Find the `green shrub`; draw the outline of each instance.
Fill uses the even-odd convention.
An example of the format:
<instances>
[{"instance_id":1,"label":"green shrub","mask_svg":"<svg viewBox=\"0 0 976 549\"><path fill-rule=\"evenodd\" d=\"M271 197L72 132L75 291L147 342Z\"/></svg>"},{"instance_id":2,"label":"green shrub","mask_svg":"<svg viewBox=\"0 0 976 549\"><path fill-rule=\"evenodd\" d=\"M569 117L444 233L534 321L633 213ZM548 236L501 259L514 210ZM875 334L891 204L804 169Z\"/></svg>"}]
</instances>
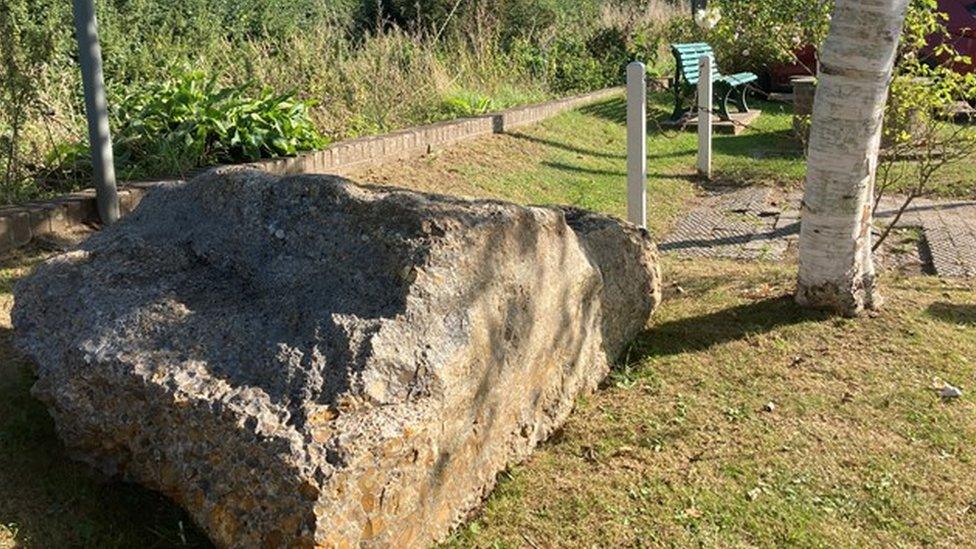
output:
<instances>
[{"instance_id":1,"label":"green shrub","mask_svg":"<svg viewBox=\"0 0 976 549\"><path fill-rule=\"evenodd\" d=\"M63 72L70 70L70 61L63 53L63 46L72 38L70 18L64 26L65 15L70 17L70 3L53 0L3 0L0 5L0 117L0 201L6 203L29 199L39 190L31 179L32 174L45 171L47 151L64 141L66 131L55 129L49 133L54 137L46 139L42 126L64 125L73 128L77 128L77 119L69 112L55 112L56 105L73 95L73 90L64 85ZM76 132L69 137L76 138L81 134Z\"/></svg>"},{"instance_id":2,"label":"green shrub","mask_svg":"<svg viewBox=\"0 0 976 549\"><path fill-rule=\"evenodd\" d=\"M677 15L676 8L661 1L643 5L631 6L623 5L613 9L605 8L600 17L583 28L585 32L561 33L548 42L537 43L526 39L516 40L512 46L513 57L527 69L547 81L554 90L561 93L583 91L622 84L627 64L635 60L645 61L654 73L663 71L669 57L667 46L672 40L671 22Z\"/></svg>"},{"instance_id":3,"label":"green shrub","mask_svg":"<svg viewBox=\"0 0 976 549\"><path fill-rule=\"evenodd\" d=\"M956 72L953 67L957 65L969 65L971 59L958 53L951 45L951 35L946 27L948 16L938 11L937 0L911 0L900 40L898 54L886 107L883 140L885 144L895 146L913 146L924 145L936 150L947 147L973 148L976 142L972 131L958 132L953 124L946 122L954 119L952 112L960 102L976 100L976 74ZM940 44L929 50L929 44L934 42ZM940 138L949 142L940 144Z\"/></svg>"},{"instance_id":4,"label":"green shrub","mask_svg":"<svg viewBox=\"0 0 976 549\"><path fill-rule=\"evenodd\" d=\"M185 171L190 168L212 164L251 161L269 157L294 155L299 152L323 147L327 142L312 125L308 115L309 102L296 99L292 93L278 94L266 89L255 97L249 96L245 86L221 87L214 80L197 71L171 81L152 86L123 98L117 112L116 148L118 163L131 173L153 175Z\"/></svg>"},{"instance_id":5,"label":"green shrub","mask_svg":"<svg viewBox=\"0 0 976 549\"><path fill-rule=\"evenodd\" d=\"M683 21L682 41L706 41L712 45L723 69L729 71L749 70L758 72L774 63L795 61L793 53L798 47L809 44L819 46L826 37L833 5L833 0L778 0L774 2L757 2L753 0L711 0L708 5L721 16L716 25L710 29L703 29L689 18Z\"/></svg>"},{"instance_id":6,"label":"green shrub","mask_svg":"<svg viewBox=\"0 0 976 549\"><path fill-rule=\"evenodd\" d=\"M494 104L491 97L475 92L468 90L458 90L447 95L442 102L442 113L445 118L469 117L486 114L494 108Z\"/></svg>"}]
</instances>

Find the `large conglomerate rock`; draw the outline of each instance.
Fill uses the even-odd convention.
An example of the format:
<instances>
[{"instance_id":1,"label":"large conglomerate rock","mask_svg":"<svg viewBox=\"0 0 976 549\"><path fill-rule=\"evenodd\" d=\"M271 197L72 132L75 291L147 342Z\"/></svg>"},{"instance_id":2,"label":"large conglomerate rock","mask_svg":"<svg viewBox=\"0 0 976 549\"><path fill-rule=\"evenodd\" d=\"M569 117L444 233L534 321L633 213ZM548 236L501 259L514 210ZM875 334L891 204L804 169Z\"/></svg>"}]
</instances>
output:
<instances>
[{"instance_id":1,"label":"large conglomerate rock","mask_svg":"<svg viewBox=\"0 0 976 549\"><path fill-rule=\"evenodd\" d=\"M499 470L522 459L567 418L577 395L593 389L608 371L608 363L646 323L661 294L655 248L643 231L612 219L580 211L527 207L492 201L468 201L386 188L361 187L331 176L274 177L250 171L227 170L152 192L132 215L69 252L47 261L17 286L13 317L19 346L36 361L38 379L33 393L48 405L59 433L73 454L107 473L126 477L165 493L183 505L219 546L418 546L443 537L490 491Z\"/></svg>"}]
</instances>

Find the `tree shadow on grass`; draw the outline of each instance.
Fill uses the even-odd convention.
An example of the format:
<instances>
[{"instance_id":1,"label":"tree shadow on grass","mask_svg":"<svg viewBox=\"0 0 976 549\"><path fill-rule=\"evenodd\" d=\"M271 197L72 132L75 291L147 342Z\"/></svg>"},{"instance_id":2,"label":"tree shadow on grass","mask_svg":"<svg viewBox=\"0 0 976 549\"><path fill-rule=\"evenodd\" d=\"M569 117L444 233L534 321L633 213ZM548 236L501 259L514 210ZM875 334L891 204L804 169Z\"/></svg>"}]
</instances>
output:
<instances>
[{"instance_id":1,"label":"tree shadow on grass","mask_svg":"<svg viewBox=\"0 0 976 549\"><path fill-rule=\"evenodd\" d=\"M609 122L621 125L626 125L626 104L626 100L621 98L616 98L609 100L584 106L579 109L581 113L603 119Z\"/></svg>"},{"instance_id":2,"label":"tree shadow on grass","mask_svg":"<svg viewBox=\"0 0 976 549\"><path fill-rule=\"evenodd\" d=\"M800 234L800 222L795 222L784 226L769 230L759 229L751 234L744 234L711 238L690 239L663 243L658 246L659 250L663 252L670 252L698 248L713 248L723 246L741 245L751 242L771 242L783 239L789 236Z\"/></svg>"},{"instance_id":3,"label":"tree shadow on grass","mask_svg":"<svg viewBox=\"0 0 976 549\"><path fill-rule=\"evenodd\" d=\"M604 176L626 177L627 173L617 170L610 170L596 169L572 165L560 162L542 161L541 164L547 167L559 170L591 175Z\"/></svg>"},{"instance_id":4,"label":"tree shadow on grass","mask_svg":"<svg viewBox=\"0 0 976 549\"><path fill-rule=\"evenodd\" d=\"M760 160L773 158L792 159L803 159L803 149L801 144L795 140L791 130L765 131L748 131L737 136L725 135L721 136L716 135L713 141L713 149L716 154L745 157L755 160Z\"/></svg>"},{"instance_id":5,"label":"tree shadow on grass","mask_svg":"<svg viewBox=\"0 0 976 549\"><path fill-rule=\"evenodd\" d=\"M587 149L564 143L547 139L540 138L519 132L512 132L505 134L511 137L547 146L586 156L611 159L626 159L626 155L593 150Z\"/></svg>"},{"instance_id":6,"label":"tree shadow on grass","mask_svg":"<svg viewBox=\"0 0 976 549\"><path fill-rule=\"evenodd\" d=\"M928 314L933 317L944 322L962 325L976 326L976 304L965 304L942 302L935 302L930 305L927 310Z\"/></svg>"},{"instance_id":7,"label":"tree shadow on grass","mask_svg":"<svg viewBox=\"0 0 976 549\"><path fill-rule=\"evenodd\" d=\"M829 313L804 309L796 305L790 294L733 307L702 315L684 318L654 325L635 340L628 352L627 364L649 358L664 357L683 353L703 351L721 344L742 339L754 335L767 333L781 327L824 320L832 317Z\"/></svg>"},{"instance_id":8,"label":"tree shadow on grass","mask_svg":"<svg viewBox=\"0 0 976 549\"><path fill-rule=\"evenodd\" d=\"M128 483L98 479L88 467L71 460L56 434L54 424L43 405L29 394L34 380L29 364L12 348L12 329L0 329L0 433L0 524L13 534L15 544L40 547L213 547L208 539L196 529L187 514L164 496Z\"/></svg>"},{"instance_id":9,"label":"tree shadow on grass","mask_svg":"<svg viewBox=\"0 0 976 549\"><path fill-rule=\"evenodd\" d=\"M673 97L670 93L648 93L647 100L647 110L649 134L663 133L662 122L671 116ZM625 98L617 98L581 107L579 111L584 114L600 118L615 124L626 126L627 118L627 103Z\"/></svg>"},{"instance_id":10,"label":"tree shadow on grass","mask_svg":"<svg viewBox=\"0 0 976 549\"><path fill-rule=\"evenodd\" d=\"M621 160L626 160L626 150L621 150L619 153L589 149L549 139L539 137L516 131L506 133L511 137L585 156L608 159ZM626 126L626 102L622 99L613 99L602 102L581 107L578 111L586 115L596 117L621 126ZM664 135L665 131L658 122L666 116L666 109L657 104L649 103L648 108L649 123L648 128L648 135L650 139L669 138ZM679 158L693 156L697 149L691 148L684 149L661 153L649 151L648 162L670 158ZM594 175L626 175L622 172L607 172L597 171ZM569 166L552 166L560 169ZM673 130L666 130L673 135ZM665 173L664 177L671 177Z\"/></svg>"},{"instance_id":11,"label":"tree shadow on grass","mask_svg":"<svg viewBox=\"0 0 976 549\"><path fill-rule=\"evenodd\" d=\"M607 170L590 168L559 162L543 161L539 163L548 168L554 169L562 171L595 176L604 176L626 178L628 174L626 172L617 170ZM646 175L649 180L669 179L686 181L695 184L700 184L702 180L697 174L679 173L649 172ZM578 205L581 203L578 199L573 205Z\"/></svg>"}]
</instances>

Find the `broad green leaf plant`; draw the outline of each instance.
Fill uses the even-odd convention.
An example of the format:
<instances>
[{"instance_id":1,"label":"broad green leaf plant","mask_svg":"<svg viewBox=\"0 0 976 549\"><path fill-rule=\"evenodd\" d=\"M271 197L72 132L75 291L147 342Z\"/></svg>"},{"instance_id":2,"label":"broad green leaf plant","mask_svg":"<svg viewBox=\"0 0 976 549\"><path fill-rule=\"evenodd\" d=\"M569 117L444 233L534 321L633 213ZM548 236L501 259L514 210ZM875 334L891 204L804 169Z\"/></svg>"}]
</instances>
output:
<instances>
[{"instance_id":1,"label":"broad green leaf plant","mask_svg":"<svg viewBox=\"0 0 976 549\"><path fill-rule=\"evenodd\" d=\"M124 97L116 113L116 146L120 165L141 172L160 172L160 165L149 170L141 169L146 162L161 163L172 172L181 172L191 168L213 164L249 161L278 156L292 156L302 151L318 149L326 145L327 141L315 128L309 116L310 102L297 99L292 93L276 94L264 89L255 96L250 95L248 86L223 87L200 72L190 72L176 79L157 84Z\"/></svg>"}]
</instances>

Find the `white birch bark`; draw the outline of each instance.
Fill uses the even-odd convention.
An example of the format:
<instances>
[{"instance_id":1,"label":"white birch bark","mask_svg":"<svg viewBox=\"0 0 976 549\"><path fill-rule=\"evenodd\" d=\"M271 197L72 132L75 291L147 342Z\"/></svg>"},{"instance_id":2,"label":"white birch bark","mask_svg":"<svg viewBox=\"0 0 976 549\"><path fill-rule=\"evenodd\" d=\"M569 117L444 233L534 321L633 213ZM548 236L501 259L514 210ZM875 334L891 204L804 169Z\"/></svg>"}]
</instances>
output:
<instances>
[{"instance_id":1,"label":"white birch bark","mask_svg":"<svg viewBox=\"0 0 976 549\"><path fill-rule=\"evenodd\" d=\"M809 143L807 176L802 209L798 287L796 299L800 305L830 309L849 316L880 306L871 251L871 218L873 194L884 109L899 39L909 0L837 0L828 37L823 47Z\"/></svg>"}]
</instances>

